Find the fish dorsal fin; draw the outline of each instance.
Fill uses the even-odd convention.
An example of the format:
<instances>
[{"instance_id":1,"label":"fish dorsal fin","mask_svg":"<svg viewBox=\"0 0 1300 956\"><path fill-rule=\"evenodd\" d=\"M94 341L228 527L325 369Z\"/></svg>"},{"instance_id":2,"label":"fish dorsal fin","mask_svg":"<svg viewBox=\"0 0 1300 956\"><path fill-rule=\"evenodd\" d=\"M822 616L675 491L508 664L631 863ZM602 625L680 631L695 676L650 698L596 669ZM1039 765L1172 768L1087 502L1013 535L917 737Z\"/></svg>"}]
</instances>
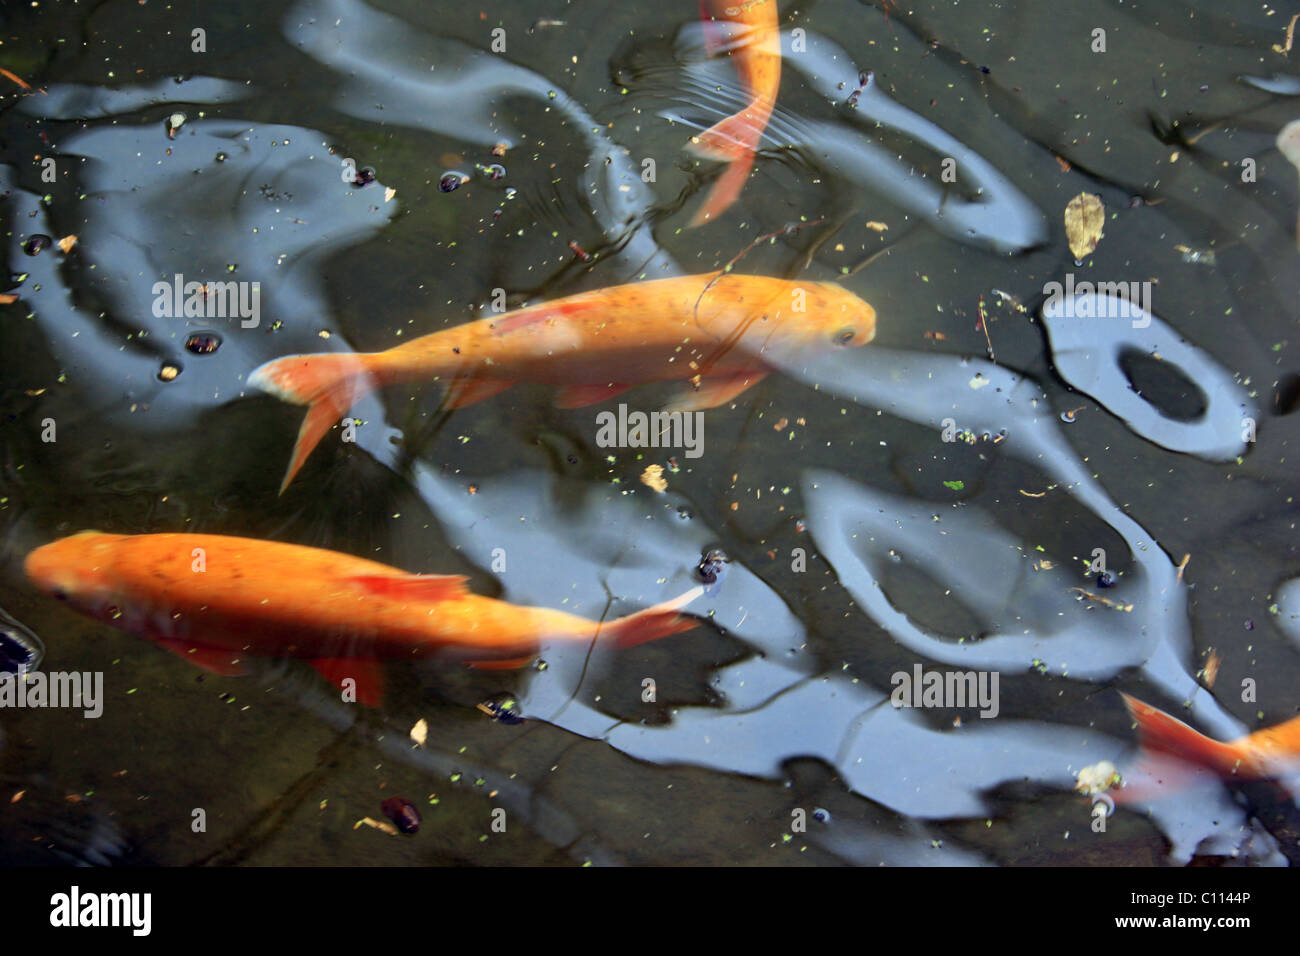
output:
<instances>
[{"instance_id":1,"label":"fish dorsal fin","mask_svg":"<svg viewBox=\"0 0 1300 956\"><path fill-rule=\"evenodd\" d=\"M453 600L465 597L470 593L465 585L468 578L462 575L359 575L347 579L350 583L373 594L415 601L430 601Z\"/></svg>"},{"instance_id":2,"label":"fish dorsal fin","mask_svg":"<svg viewBox=\"0 0 1300 956\"><path fill-rule=\"evenodd\" d=\"M517 310L493 321L490 326L494 334L503 335L529 327L603 308L599 301L575 297Z\"/></svg>"}]
</instances>

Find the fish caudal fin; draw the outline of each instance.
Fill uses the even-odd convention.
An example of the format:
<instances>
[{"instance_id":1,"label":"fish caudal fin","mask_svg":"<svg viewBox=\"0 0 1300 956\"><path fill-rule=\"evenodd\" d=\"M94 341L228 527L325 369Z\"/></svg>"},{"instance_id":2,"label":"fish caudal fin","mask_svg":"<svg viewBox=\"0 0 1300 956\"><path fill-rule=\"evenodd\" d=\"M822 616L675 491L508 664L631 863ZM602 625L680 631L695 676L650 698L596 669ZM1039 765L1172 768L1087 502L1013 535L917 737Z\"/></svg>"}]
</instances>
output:
<instances>
[{"instance_id":1,"label":"fish caudal fin","mask_svg":"<svg viewBox=\"0 0 1300 956\"><path fill-rule=\"evenodd\" d=\"M1140 743L1147 755L1158 757L1173 757L1205 767L1225 776L1237 775L1241 757L1237 747L1206 737L1172 716L1127 694L1122 694L1125 704L1137 724Z\"/></svg>"},{"instance_id":2,"label":"fish caudal fin","mask_svg":"<svg viewBox=\"0 0 1300 956\"><path fill-rule=\"evenodd\" d=\"M695 628L700 624L698 619L678 613L679 609L690 603L704 593L703 587L697 586L674 599L600 625L597 636L610 641L621 647L630 647Z\"/></svg>"},{"instance_id":3,"label":"fish caudal fin","mask_svg":"<svg viewBox=\"0 0 1300 956\"><path fill-rule=\"evenodd\" d=\"M374 388L364 355L349 353L325 353L287 356L261 365L249 375L248 383L293 404L309 406L295 444L291 460L280 488L281 495L291 482L317 444L348 410L354 402Z\"/></svg>"},{"instance_id":4,"label":"fish caudal fin","mask_svg":"<svg viewBox=\"0 0 1300 956\"><path fill-rule=\"evenodd\" d=\"M704 202L689 223L693 227L716 219L738 199L747 181L754 164L755 156L770 111L753 107L726 117L691 141L687 149L700 157L729 163L728 167L714 184Z\"/></svg>"}]
</instances>

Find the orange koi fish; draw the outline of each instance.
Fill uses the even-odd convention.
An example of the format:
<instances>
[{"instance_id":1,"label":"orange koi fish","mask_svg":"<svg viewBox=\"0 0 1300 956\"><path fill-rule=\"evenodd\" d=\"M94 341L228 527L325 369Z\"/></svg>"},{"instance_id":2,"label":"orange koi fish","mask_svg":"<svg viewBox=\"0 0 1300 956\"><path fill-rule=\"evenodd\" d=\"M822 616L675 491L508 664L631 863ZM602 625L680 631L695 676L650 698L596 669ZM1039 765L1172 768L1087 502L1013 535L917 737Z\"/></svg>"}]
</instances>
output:
<instances>
[{"instance_id":1,"label":"orange koi fish","mask_svg":"<svg viewBox=\"0 0 1300 956\"><path fill-rule=\"evenodd\" d=\"M744 93L749 99L742 110L725 118L693 139L688 148L699 156L728 163L728 168L716 182L689 225L694 226L716 219L739 197L754 163L756 151L775 107L781 74L781 54L776 0L700 0L701 17L705 20L706 41L710 54L716 53L722 44L709 36L709 20L743 26L730 52Z\"/></svg>"},{"instance_id":2,"label":"orange koi fish","mask_svg":"<svg viewBox=\"0 0 1300 956\"><path fill-rule=\"evenodd\" d=\"M458 408L486 399L522 382L559 386L558 407L577 408L601 402L637 385L656 381L687 380L691 383L668 408L685 412L719 406L761 381L771 370L763 356L807 348L824 349L868 343L875 335L875 312L870 305L838 285L717 272L616 286L570 296L442 330L380 353L335 353L291 355L264 364L252 372L247 382L289 402L309 406L280 490L288 486L318 442L356 400L379 386L442 379L451 384L443 407Z\"/></svg>"},{"instance_id":3,"label":"orange koi fish","mask_svg":"<svg viewBox=\"0 0 1300 956\"><path fill-rule=\"evenodd\" d=\"M672 600L612 621L599 622L548 608L518 606L468 592L464 576L411 574L387 565L328 550L231 536L200 534L118 535L87 531L39 547L26 556L25 573L37 587L88 615L145 638L205 670L227 676L247 673L242 657L257 656L302 658L335 685L352 678L360 702L377 707L382 697L381 660L451 657L488 669L521 667L536 655L540 643L547 640L590 641L602 639L624 647L692 629L699 621L676 612L703 592L699 586Z\"/></svg>"},{"instance_id":4,"label":"orange koi fish","mask_svg":"<svg viewBox=\"0 0 1300 956\"><path fill-rule=\"evenodd\" d=\"M1138 726L1139 737L1144 753L1157 759L1166 755L1211 770L1222 777L1243 780L1276 780L1300 771L1300 717L1229 742L1216 741L1199 733L1167 713L1127 695L1123 695L1126 706Z\"/></svg>"}]
</instances>

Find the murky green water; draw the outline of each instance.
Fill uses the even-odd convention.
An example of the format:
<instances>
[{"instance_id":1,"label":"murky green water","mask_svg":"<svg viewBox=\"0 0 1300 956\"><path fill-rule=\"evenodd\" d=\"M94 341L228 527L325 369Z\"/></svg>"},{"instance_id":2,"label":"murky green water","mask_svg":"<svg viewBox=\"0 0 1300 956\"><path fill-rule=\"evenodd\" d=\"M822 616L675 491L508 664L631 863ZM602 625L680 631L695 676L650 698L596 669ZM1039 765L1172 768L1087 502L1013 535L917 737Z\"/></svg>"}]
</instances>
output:
<instances>
[{"instance_id":1,"label":"murky green water","mask_svg":"<svg viewBox=\"0 0 1300 956\"><path fill-rule=\"evenodd\" d=\"M0 505L4 609L44 641L43 670L104 672L104 711L6 709L0 743L5 859L179 864L682 863L1040 864L1287 863L1297 852L1295 807L1267 787L1209 788L1117 812L1098 834L1089 801L1071 791L1077 770L1103 759L1128 767L1136 748L1119 689L1150 701L1223 740L1297 714L1295 514L1296 175L1273 141L1297 112L1294 62L1278 52L1290 13L1246 3L912 3L895 10L841 0L782 10L784 65L778 108L742 198L719 223L685 229L716 168L682 152L692 133L737 108L734 71L701 53L695 5L361 3L310 0L213 7L55 4L5 10L0 63L44 92L3 81L3 219L14 303L0 306ZM270 662L243 680L206 675L140 639L72 614L24 581L21 561L34 546L83 530L241 534L334 549L413 571L468 574L473 591L598 617L628 613L687 589L703 552L720 547L731 560L718 587L690 607L704 627L630 650L544 647L545 668L487 672L434 663L389 667L386 706L361 714L299 662ZM528 385L447 414L439 386L394 386L357 403L357 442L327 438L283 497L276 494L303 411L244 385L253 367L286 353L382 349L475 318L501 288L512 306L630 281L721 268L762 234L817 220L747 253L735 271L841 282L877 309L875 343L817 360L776 355L774 375L706 416L704 454L597 446L596 413L621 401L655 410L671 392L655 384L594 408L555 409L552 388ZM260 322L157 316L153 284L179 275L260 283ZM998 711L891 708L893 676L916 667L999 674ZM1042 315L1045 297L1069 281L1148 283L1150 322ZM1066 244L1062 211L1081 192L1101 196L1105 235L1077 266ZM395 838L356 823L398 793L423 810L420 834ZM526 723L496 723L474 705L502 692L519 698ZM79 238L72 252L22 250L35 233ZM1104 594L1086 568L1098 548L1119 582ZM222 337L211 355L185 349L194 332ZM670 487L660 496L639 480L657 462ZM377 175L366 187L346 182L347 159ZM1211 652L1222 660L1212 690L1199 675ZM451 170L472 180L449 194L438 183ZM487 182L474 168L496 161L506 178ZM406 738L425 719L426 748Z\"/></svg>"}]
</instances>

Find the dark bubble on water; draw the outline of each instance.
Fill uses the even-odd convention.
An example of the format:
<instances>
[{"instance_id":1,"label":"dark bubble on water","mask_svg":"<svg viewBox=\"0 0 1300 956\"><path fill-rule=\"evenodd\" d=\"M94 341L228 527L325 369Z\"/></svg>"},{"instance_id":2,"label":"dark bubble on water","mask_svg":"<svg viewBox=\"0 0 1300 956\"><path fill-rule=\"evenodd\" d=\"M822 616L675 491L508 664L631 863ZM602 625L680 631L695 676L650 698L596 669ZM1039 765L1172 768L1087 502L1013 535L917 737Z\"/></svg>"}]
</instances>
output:
<instances>
[{"instance_id":1,"label":"dark bubble on water","mask_svg":"<svg viewBox=\"0 0 1300 956\"><path fill-rule=\"evenodd\" d=\"M374 182L378 176L376 170L372 167L362 167L357 169L354 177L351 183L356 187L362 187Z\"/></svg>"},{"instance_id":2,"label":"dark bubble on water","mask_svg":"<svg viewBox=\"0 0 1300 956\"><path fill-rule=\"evenodd\" d=\"M1097 575L1096 582L1099 587L1104 588L1109 588L1114 586L1117 582L1117 576L1111 571L1107 570L1101 572Z\"/></svg>"},{"instance_id":3,"label":"dark bubble on water","mask_svg":"<svg viewBox=\"0 0 1300 956\"><path fill-rule=\"evenodd\" d=\"M831 814L823 808L818 807L813 810L812 815L813 819L824 824L829 824L831 820Z\"/></svg>"},{"instance_id":4,"label":"dark bubble on water","mask_svg":"<svg viewBox=\"0 0 1300 956\"><path fill-rule=\"evenodd\" d=\"M23 674L36 669L44 656L45 648L40 639L30 630L0 609L0 673Z\"/></svg>"},{"instance_id":5,"label":"dark bubble on water","mask_svg":"<svg viewBox=\"0 0 1300 956\"><path fill-rule=\"evenodd\" d=\"M1287 373L1279 378L1274 393L1274 403L1276 412L1280 416L1289 414L1300 407L1300 375L1293 373Z\"/></svg>"},{"instance_id":6,"label":"dark bubble on water","mask_svg":"<svg viewBox=\"0 0 1300 956\"><path fill-rule=\"evenodd\" d=\"M382 811L403 834L414 834L418 832L422 819L418 809L409 801L399 796L395 796L384 800L381 806Z\"/></svg>"},{"instance_id":7,"label":"dark bubble on water","mask_svg":"<svg viewBox=\"0 0 1300 956\"><path fill-rule=\"evenodd\" d=\"M23 244L22 248L25 253L30 256L35 256L51 245L53 241L50 236L42 234L35 234L27 239Z\"/></svg>"},{"instance_id":8,"label":"dark bubble on water","mask_svg":"<svg viewBox=\"0 0 1300 956\"><path fill-rule=\"evenodd\" d=\"M719 549L713 549L705 553L696 570L699 577L705 584L716 584L722 575L727 558L724 552Z\"/></svg>"},{"instance_id":9,"label":"dark bubble on water","mask_svg":"<svg viewBox=\"0 0 1300 956\"><path fill-rule=\"evenodd\" d=\"M483 165L477 165L476 169L486 180L496 182L506 177L506 170L504 166L498 163Z\"/></svg>"},{"instance_id":10,"label":"dark bubble on water","mask_svg":"<svg viewBox=\"0 0 1300 956\"><path fill-rule=\"evenodd\" d=\"M458 189L468 178L462 172L446 172L440 179L438 185L440 190L445 193L449 193Z\"/></svg>"},{"instance_id":11,"label":"dark bubble on water","mask_svg":"<svg viewBox=\"0 0 1300 956\"><path fill-rule=\"evenodd\" d=\"M185 348L192 353L202 355L212 354L220 347L222 340L219 335L209 332L190 334L185 343Z\"/></svg>"}]
</instances>

